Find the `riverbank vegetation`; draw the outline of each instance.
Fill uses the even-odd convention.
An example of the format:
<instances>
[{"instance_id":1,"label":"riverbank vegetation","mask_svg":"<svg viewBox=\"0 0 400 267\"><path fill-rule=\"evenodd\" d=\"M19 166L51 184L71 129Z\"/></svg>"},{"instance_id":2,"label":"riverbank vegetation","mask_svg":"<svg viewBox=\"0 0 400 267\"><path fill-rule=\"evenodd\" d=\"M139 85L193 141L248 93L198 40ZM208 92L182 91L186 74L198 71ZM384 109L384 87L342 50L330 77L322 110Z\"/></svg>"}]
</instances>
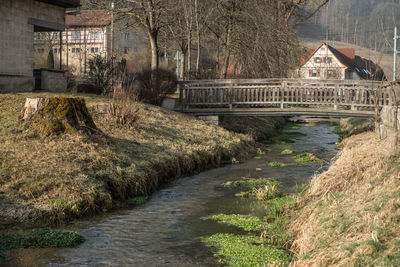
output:
<instances>
[{"instance_id":1,"label":"riverbank vegetation","mask_svg":"<svg viewBox=\"0 0 400 267\"><path fill-rule=\"evenodd\" d=\"M250 197L262 202L265 206L265 216L262 218L252 215L238 214L215 214L202 218L204 220L213 220L219 223L235 227L248 233L246 234L218 233L208 237L203 237L202 240L206 245L216 249L214 254L220 263L230 266L286 266L290 263L291 257L287 250L287 243L290 239L291 235L285 232L288 221L287 216L284 212L293 203L293 198L288 195L283 195L279 190L279 182L272 179L261 178L257 179L247 179L225 183L221 186L229 186L235 188L243 188L250 189L247 193L246 197ZM259 198L255 192L262 192L263 198Z\"/></svg>"},{"instance_id":2,"label":"riverbank vegetation","mask_svg":"<svg viewBox=\"0 0 400 267\"><path fill-rule=\"evenodd\" d=\"M233 132L245 134L250 135L257 141L268 141L272 138L276 137L281 134L280 130L287 122L286 118L282 117L221 117L220 125L226 129Z\"/></svg>"},{"instance_id":3,"label":"riverbank vegetation","mask_svg":"<svg viewBox=\"0 0 400 267\"><path fill-rule=\"evenodd\" d=\"M291 247L294 257L294 266L398 266L400 262L400 237L398 229L400 221L400 156L399 152L394 152L387 141L379 141L375 133L369 132L344 139L342 152L336 162L330 167L328 171L314 178L307 192L297 202L296 215L287 230L294 232L295 238Z\"/></svg>"},{"instance_id":4,"label":"riverbank vegetation","mask_svg":"<svg viewBox=\"0 0 400 267\"><path fill-rule=\"evenodd\" d=\"M21 123L18 118L27 97L59 96L61 94L38 93L0 94L0 183L0 229L14 224L25 225L34 224L38 225L60 223L87 215L104 212L122 204L137 196L146 196L157 188L159 184L180 176L224 163L232 162L235 158L245 157L248 152L253 150L253 142L251 136L232 133L220 127L212 126L194 118L147 104L134 102L135 122L133 126L116 121L108 112L112 98L82 95L98 129L97 134L89 135L74 133L42 137L35 131ZM61 96L73 96L68 93Z\"/></svg>"},{"instance_id":5,"label":"riverbank vegetation","mask_svg":"<svg viewBox=\"0 0 400 267\"><path fill-rule=\"evenodd\" d=\"M41 228L39 229L31 230L31 231L19 234L8 234L0 236L0 260L7 258L9 253L11 251L23 248L35 248L58 247L71 247L79 245L85 241L84 237L78 233L72 231L58 230L47 228Z\"/></svg>"}]
</instances>

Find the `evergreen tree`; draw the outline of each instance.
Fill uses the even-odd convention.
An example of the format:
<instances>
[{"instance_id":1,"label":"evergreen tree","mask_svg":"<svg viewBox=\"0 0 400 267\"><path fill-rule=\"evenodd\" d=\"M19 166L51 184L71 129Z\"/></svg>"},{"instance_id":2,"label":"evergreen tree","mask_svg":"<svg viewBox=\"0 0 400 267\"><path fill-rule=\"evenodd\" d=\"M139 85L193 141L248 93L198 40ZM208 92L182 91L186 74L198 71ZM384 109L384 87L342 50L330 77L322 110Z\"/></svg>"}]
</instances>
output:
<instances>
[{"instance_id":1,"label":"evergreen tree","mask_svg":"<svg viewBox=\"0 0 400 267\"><path fill-rule=\"evenodd\" d=\"M54 50L50 49L48 55L46 64L46 68L50 69L54 69L54 58L53 51Z\"/></svg>"}]
</instances>

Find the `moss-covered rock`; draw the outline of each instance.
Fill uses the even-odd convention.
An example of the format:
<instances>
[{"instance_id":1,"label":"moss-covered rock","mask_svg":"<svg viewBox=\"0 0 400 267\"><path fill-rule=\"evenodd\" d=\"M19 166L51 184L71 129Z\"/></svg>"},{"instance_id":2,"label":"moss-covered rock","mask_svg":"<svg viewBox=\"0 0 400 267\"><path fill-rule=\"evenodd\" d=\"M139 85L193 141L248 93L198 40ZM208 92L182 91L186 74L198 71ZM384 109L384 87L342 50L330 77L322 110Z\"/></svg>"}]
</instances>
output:
<instances>
[{"instance_id":1,"label":"moss-covered rock","mask_svg":"<svg viewBox=\"0 0 400 267\"><path fill-rule=\"evenodd\" d=\"M85 100L81 98L53 97L55 98L45 98L27 99L21 117L29 127L33 128L39 135L44 136L57 135L63 133L91 133L99 131L86 107Z\"/></svg>"}]
</instances>

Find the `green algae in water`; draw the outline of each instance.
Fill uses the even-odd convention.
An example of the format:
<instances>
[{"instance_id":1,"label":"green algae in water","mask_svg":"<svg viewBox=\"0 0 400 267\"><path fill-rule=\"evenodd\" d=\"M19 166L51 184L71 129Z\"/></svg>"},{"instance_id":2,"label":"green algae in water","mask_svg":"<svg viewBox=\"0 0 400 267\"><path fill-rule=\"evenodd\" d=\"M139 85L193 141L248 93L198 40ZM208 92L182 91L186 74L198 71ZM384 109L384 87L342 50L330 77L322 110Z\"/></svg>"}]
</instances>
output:
<instances>
[{"instance_id":1,"label":"green algae in water","mask_svg":"<svg viewBox=\"0 0 400 267\"><path fill-rule=\"evenodd\" d=\"M280 183L276 180L269 178L261 178L257 179L249 178L250 179L246 179L235 181L229 181L222 184L221 185L221 186L226 187L234 187L232 188L245 187L251 188L256 187L261 187L269 185L274 185L278 186L279 184Z\"/></svg>"},{"instance_id":2,"label":"green algae in water","mask_svg":"<svg viewBox=\"0 0 400 267\"><path fill-rule=\"evenodd\" d=\"M318 157L313 154L309 153L303 153L298 155L297 155L293 157L296 161L296 162L301 163L308 163L312 162L316 163L317 162L321 162L321 161Z\"/></svg>"},{"instance_id":3,"label":"green algae in water","mask_svg":"<svg viewBox=\"0 0 400 267\"><path fill-rule=\"evenodd\" d=\"M277 266L288 266L291 260L290 254L283 250L264 243L264 239L256 236L251 236L228 234L216 234L212 236L203 238L201 239L207 246L216 248L217 250L214 254L218 259L219 262L228 266L263 266L275 264Z\"/></svg>"},{"instance_id":4,"label":"green algae in water","mask_svg":"<svg viewBox=\"0 0 400 267\"><path fill-rule=\"evenodd\" d=\"M201 218L204 220L213 220L219 222L217 223L222 223L242 229L246 231L255 232L264 230L266 227L265 223L259 218L251 215L233 214L227 215L229 214L217 214L209 216Z\"/></svg>"},{"instance_id":5,"label":"green algae in water","mask_svg":"<svg viewBox=\"0 0 400 267\"><path fill-rule=\"evenodd\" d=\"M256 160L260 160L262 158L259 156L255 156L254 159Z\"/></svg>"},{"instance_id":6,"label":"green algae in water","mask_svg":"<svg viewBox=\"0 0 400 267\"><path fill-rule=\"evenodd\" d=\"M282 151L281 154L284 155L289 155L295 153L293 151L289 149L286 149Z\"/></svg>"},{"instance_id":7,"label":"green algae in water","mask_svg":"<svg viewBox=\"0 0 400 267\"><path fill-rule=\"evenodd\" d=\"M287 166L287 164L280 162L271 162L267 165L269 165L269 167L283 167Z\"/></svg>"},{"instance_id":8,"label":"green algae in water","mask_svg":"<svg viewBox=\"0 0 400 267\"><path fill-rule=\"evenodd\" d=\"M307 136L306 134L299 132L284 132L286 133L282 133L278 136L272 138L271 141L273 141L275 143L295 143L294 138L298 137Z\"/></svg>"},{"instance_id":9,"label":"green algae in water","mask_svg":"<svg viewBox=\"0 0 400 267\"><path fill-rule=\"evenodd\" d=\"M21 234L9 235L4 235L0 236L0 259L5 259L11 251L23 248L35 248L58 247L71 247L76 246L84 242L85 238L77 232L62 230L58 230L47 228L39 228L26 233Z\"/></svg>"},{"instance_id":10,"label":"green algae in water","mask_svg":"<svg viewBox=\"0 0 400 267\"><path fill-rule=\"evenodd\" d=\"M129 200L128 199L128 204L135 205L142 205L146 203L148 198L145 196L137 196L139 197L135 197Z\"/></svg>"}]
</instances>

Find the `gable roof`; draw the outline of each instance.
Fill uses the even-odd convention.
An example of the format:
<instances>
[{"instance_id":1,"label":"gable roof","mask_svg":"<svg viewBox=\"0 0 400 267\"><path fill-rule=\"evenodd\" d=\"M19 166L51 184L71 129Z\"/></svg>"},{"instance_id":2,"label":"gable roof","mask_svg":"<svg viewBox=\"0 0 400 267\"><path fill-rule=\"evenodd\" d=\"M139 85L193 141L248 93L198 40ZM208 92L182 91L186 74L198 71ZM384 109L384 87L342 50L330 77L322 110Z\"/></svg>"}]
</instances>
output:
<instances>
[{"instance_id":1,"label":"gable roof","mask_svg":"<svg viewBox=\"0 0 400 267\"><path fill-rule=\"evenodd\" d=\"M66 12L66 26L69 27L93 26L105 26L111 24L111 14L106 10L80 10L82 11L78 11Z\"/></svg>"},{"instance_id":2,"label":"gable roof","mask_svg":"<svg viewBox=\"0 0 400 267\"><path fill-rule=\"evenodd\" d=\"M80 0L36 0L36 1L54 5L59 6L66 8L72 8L80 6Z\"/></svg>"},{"instance_id":3,"label":"gable roof","mask_svg":"<svg viewBox=\"0 0 400 267\"><path fill-rule=\"evenodd\" d=\"M347 68L356 73L361 79L372 80L386 80L385 76L382 69L372 61L359 56L355 55L355 50L351 48L346 48L336 49L329 45L324 42L322 42L317 49L314 50L308 58L307 58L302 66L309 61L320 48L325 44L329 50L339 62Z\"/></svg>"}]
</instances>

